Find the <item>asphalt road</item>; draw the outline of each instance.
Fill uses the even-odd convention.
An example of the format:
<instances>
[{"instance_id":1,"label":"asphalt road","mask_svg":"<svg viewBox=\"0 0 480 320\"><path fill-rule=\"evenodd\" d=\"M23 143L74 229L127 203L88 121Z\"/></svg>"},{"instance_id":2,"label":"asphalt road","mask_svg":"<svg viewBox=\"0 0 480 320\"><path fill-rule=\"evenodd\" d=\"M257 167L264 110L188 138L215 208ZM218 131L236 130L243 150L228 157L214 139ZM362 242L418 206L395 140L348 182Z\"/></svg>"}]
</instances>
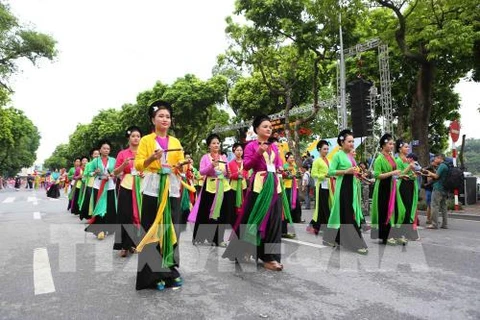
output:
<instances>
[{"instance_id":1,"label":"asphalt road","mask_svg":"<svg viewBox=\"0 0 480 320\"><path fill-rule=\"evenodd\" d=\"M472 220L450 219L448 230L420 230L421 240L409 243L406 247L385 247L370 239L369 234L364 234L370 252L366 257L344 250L334 249L321 245L321 239L305 232L306 224L295 224L297 240L284 241L282 262L285 267L283 272L267 271L251 263L239 271L231 261L220 258L224 249L191 245L191 226L180 238L181 270L185 285L180 290L135 290L136 255L121 259L112 249L113 236L99 242L92 234L85 234L83 223L66 211L66 199L51 200L41 191L28 191L0 190L0 319L263 319L480 319L480 222ZM304 211L304 218L309 222L312 211Z\"/></svg>"}]
</instances>

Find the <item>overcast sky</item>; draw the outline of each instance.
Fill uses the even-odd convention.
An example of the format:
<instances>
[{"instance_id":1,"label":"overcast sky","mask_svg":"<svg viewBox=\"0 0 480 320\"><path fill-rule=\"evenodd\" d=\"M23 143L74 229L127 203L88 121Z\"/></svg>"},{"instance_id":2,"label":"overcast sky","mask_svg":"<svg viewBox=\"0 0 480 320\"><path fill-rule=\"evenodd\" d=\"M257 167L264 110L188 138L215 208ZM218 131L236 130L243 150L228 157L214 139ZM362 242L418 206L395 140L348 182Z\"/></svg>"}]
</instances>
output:
<instances>
[{"instance_id":1,"label":"overcast sky","mask_svg":"<svg viewBox=\"0 0 480 320\"><path fill-rule=\"evenodd\" d=\"M119 108L126 103L134 103L138 93L152 88L157 79L168 84L190 72L202 79L208 79L216 60L216 56L224 51L227 45L225 33L225 17L232 13L234 0L142 0L138 1L124 0L91 0L77 1L55 0L10 0L11 11L23 22L34 26L36 30L52 35L57 41L58 56L54 62L42 62L38 68L25 63L21 65L23 72L12 79L12 85L14 89L13 106L25 111L26 115L34 121L42 136L40 148L37 153L37 164L50 156L58 144L68 142L69 135L73 133L78 123L89 123L100 109ZM480 117L478 112L480 84L463 83L457 87L462 97L462 133L466 133L468 137L480 138Z\"/></svg>"}]
</instances>

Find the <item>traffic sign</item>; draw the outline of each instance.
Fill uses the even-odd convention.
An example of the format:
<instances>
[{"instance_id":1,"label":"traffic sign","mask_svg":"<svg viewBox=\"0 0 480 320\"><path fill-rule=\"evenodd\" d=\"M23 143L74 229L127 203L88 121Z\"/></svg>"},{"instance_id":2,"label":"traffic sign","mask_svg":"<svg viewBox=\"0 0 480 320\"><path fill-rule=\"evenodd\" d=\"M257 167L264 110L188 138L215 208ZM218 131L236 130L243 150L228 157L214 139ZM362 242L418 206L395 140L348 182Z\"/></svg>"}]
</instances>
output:
<instances>
[{"instance_id":1,"label":"traffic sign","mask_svg":"<svg viewBox=\"0 0 480 320\"><path fill-rule=\"evenodd\" d=\"M453 120L455 121L452 121L449 128L450 134L451 137L453 142L457 142L459 138L460 134L460 124L457 120Z\"/></svg>"}]
</instances>

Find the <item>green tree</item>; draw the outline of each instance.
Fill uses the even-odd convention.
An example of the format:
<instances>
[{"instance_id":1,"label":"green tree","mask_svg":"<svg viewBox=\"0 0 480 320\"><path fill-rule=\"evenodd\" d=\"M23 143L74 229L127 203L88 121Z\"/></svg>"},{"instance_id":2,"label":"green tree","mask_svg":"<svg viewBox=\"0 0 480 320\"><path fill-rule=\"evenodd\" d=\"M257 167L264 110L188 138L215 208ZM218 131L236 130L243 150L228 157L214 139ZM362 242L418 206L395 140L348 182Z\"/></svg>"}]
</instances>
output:
<instances>
[{"instance_id":1,"label":"green tree","mask_svg":"<svg viewBox=\"0 0 480 320\"><path fill-rule=\"evenodd\" d=\"M192 75L187 75L178 79L170 86L157 82L152 89L139 93L135 104L124 104L120 110L110 109L100 111L89 124L78 124L70 138L67 146L59 146L46 162L50 166L56 166L65 162L70 163L78 156L87 155L91 148L98 146L99 141L106 139L112 143L111 156L115 156L119 151L127 146L127 140L124 135L125 130L132 125L138 125L144 134L150 133L153 127L148 115L148 106L155 100L161 99L171 102L173 106L173 133L180 139L185 150L190 151L195 157L200 148L202 140L206 138L208 132L212 131L216 124L222 125L228 123L229 115L217 107L225 101L225 95L227 91L227 78L218 74L205 82Z\"/></svg>"},{"instance_id":2,"label":"green tree","mask_svg":"<svg viewBox=\"0 0 480 320\"><path fill-rule=\"evenodd\" d=\"M66 168L70 165L71 161L71 157L69 153L68 146L68 144L59 144L54 151L51 156L44 161L43 167L52 170L57 169Z\"/></svg>"},{"instance_id":3,"label":"green tree","mask_svg":"<svg viewBox=\"0 0 480 320\"><path fill-rule=\"evenodd\" d=\"M138 94L135 104L126 104L122 106L122 110L120 116L122 127L125 129L133 125L139 126L143 133L143 134L147 134L151 132L152 128L152 124L148 116L148 106L154 101L159 99L163 96L165 92L169 85L164 84L159 81L157 81L152 89L144 91Z\"/></svg>"},{"instance_id":4,"label":"green tree","mask_svg":"<svg viewBox=\"0 0 480 320\"><path fill-rule=\"evenodd\" d=\"M31 166L35 160L35 153L39 145L40 136L37 129L29 119L20 111L14 108L1 108L10 102L10 95L13 91L8 82L10 77L19 71L18 62L24 58L35 64L42 58L51 60L56 56L55 40L48 35L40 33L27 27L22 26L18 19L11 13L7 4L0 2L0 129L0 173L14 175L23 167Z\"/></svg>"},{"instance_id":5,"label":"green tree","mask_svg":"<svg viewBox=\"0 0 480 320\"><path fill-rule=\"evenodd\" d=\"M260 72L271 94L278 95L282 98L281 105L286 112L286 122L288 128L289 118L289 110L292 106L306 103L307 101L313 105L313 112L305 117L297 117L294 130L296 158L299 162L299 143L298 128L315 118L320 108L319 93L321 85L327 85L336 77L329 65L336 60L338 47L339 13L345 14L352 13L344 23L346 45L354 40L350 31L357 22L358 13L365 9L360 1L351 1L349 6L339 7L338 1L332 0L323 1L307 0L294 1L286 0L273 0L269 1L253 0L241 0L236 2L235 14L244 16L248 23L243 25L233 22L232 18L227 19L227 33L235 43L226 54L240 65L249 65L254 72Z\"/></svg>"},{"instance_id":6,"label":"green tree","mask_svg":"<svg viewBox=\"0 0 480 320\"><path fill-rule=\"evenodd\" d=\"M40 137L38 130L30 119L24 115L23 111L13 108L0 109L0 123L5 126L1 129L0 142L2 146L0 149L0 173L5 176L17 174L22 167L30 167L34 162L36 158L36 151L39 145Z\"/></svg>"},{"instance_id":7,"label":"green tree","mask_svg":"<svg viewBox=\"0 0 480 320\"><path fill-rule=\"evenodd\" d=\"M22 26L18 20L10 11L8 5L4 3L0 3L0 86L9 92L13 91L8 84L8 78L18 71L18 61L22 59L27 59L35 65L39 59L44 58L51 60L56 56L56 51L55 47L56 41L49 35L43 34L29 28ZM0 97L4 95L0 94Z\"/></svg>"},{"instance_id":8,"label":"green tree","mask_svg":"<svg viewBox=\"0 0 480 320\"><path fill-rule=\"evenodd\" d=\"M402 138L408 141L413 140L411 116L418 119L418 115L411 115L411 102L417 89L416 79L419 68L409 60L405 58L395 42L395 31L397 20L390 10L385 8L377 8L363 14L363 24L358 24L353 31L358 37L360 44L374 37L380 37L384 43L389 43L389 59L391 83L391 92L393 112L395 120L393 134L398 138ZM428 129L428 149L434 153L445 150L448 145L448 129L444 124L446 120L460 119L458 110L460 106L458 94L454 93L454 86L448 77L437 76L434 83L434 92L432 96L432 109ZM380 84L378 58L376 48L350 58L346 58L347 82L360 77L373 81L374 85L378 88ZM377 120L382 114L381 106L377 103L374 114ZM380 131L373 133L377 138L384 132Z\"/></svg>"},{"instance_id":9,"label":"green tree","mask_svg":"<svg viewBox=\"0 0 480 320\"><path fill-rule=\"evenodd\" d=\"M227 123L229 117L226 112L217 108L217 105L221 105L225 102L227 89L227 78L220 75L215 76L205 82L192 75L186 75L185 77L177 79L165 92L163 99L171 102L175 106L174 113L174 131L176 136L180 139L185 150L191 151L194 156L199 150L201 141L204 140L216 124L222 125Z\"/></svg>"},{"instance_id":10,"label":"green tree","mask_svg":"<svg viewBox=\"0 0 480 320\"><path fill-rule=\"evenodd\" d=\"M75 131L70 137L68 147L68 154L67 158L69 162L73 161L75 157L88 156L91 149L94 148L99 147L99 142L103 140L108 140L111 144L110 156L115 157L118 152L126 146L126 140L123 134L126 128L122 127L120 111L115 109L108 109L106 110L102 110L93 118L91 123L87 124L78 124Z\"/></svg>"},{"instance_id":11,"label":"green tree","mask_svg":"<svg viewBox=\"0 0 480 320\"><path fill-rule=\"evenodd\" d=\"M394 36L399 49L406 62L412 65L416 74L412 83L411 106L409 114L409 121L412 139L420 141L420 145L415 148L422 163L427 163L429 148L428 142L429 126L434 107L434 97L438 83L443 83L445 87L452 87L474 67L475 45L480 40L480 32L478 25L480 14L477 0L448 0L426 1L414 0L406 1L384 0L374 0L380 5L391 10L396 18L396 23L394 29ZM386 33L393 31L385 29Z\"/></svg>"},{"instance_id":12,"label":"green tree","mask_svg":"<svg viewBox=\"0 0 480 320\"><path fill-rule=\"evenodd\" d=\"M475 139L471 138L465 140L464 155L463 155L465 163L466 170L472 172L472 174L479 176L480 174L480 139Z\"/></svg>"},{"instance_id":13,"label":"green tree","mask_svg":"<svg viewBox=\"0 0 480 320\"><path fill-rule=\"evenodd\" d=\"M235 121L245 120L249 120L258 114L258 110L262 110L266 114L277 112L280 104L280 97L272 93L267 86L259 72L255 72L250 76L242 77L236 81L235 85L229 90L228 101L231 108L232 108L236 115Z\"/></svg>"}]
</instances>

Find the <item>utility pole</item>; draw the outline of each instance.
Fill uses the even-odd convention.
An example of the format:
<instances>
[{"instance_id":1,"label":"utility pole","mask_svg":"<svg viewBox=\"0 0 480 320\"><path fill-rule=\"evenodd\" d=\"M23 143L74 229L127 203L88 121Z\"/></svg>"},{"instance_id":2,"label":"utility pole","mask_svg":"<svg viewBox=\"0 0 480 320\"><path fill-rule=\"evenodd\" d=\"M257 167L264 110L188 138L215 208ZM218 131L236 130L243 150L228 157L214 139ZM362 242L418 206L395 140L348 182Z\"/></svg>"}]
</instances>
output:
<instances>
[{"instance_id":1,"label":"utility pole","mask_svg":"<svg viewBox=\"0 0 480 320\"><path fill-rule=\"evenodd\" d=\"M342 121L341 128L344 129L347 127L347 121L346 98L346 88L345 63L344 56L343 39L342 30L341 11L339 14L339 28L340 50L340 105L342 117Z\"/></svg>"}]
</instances>

